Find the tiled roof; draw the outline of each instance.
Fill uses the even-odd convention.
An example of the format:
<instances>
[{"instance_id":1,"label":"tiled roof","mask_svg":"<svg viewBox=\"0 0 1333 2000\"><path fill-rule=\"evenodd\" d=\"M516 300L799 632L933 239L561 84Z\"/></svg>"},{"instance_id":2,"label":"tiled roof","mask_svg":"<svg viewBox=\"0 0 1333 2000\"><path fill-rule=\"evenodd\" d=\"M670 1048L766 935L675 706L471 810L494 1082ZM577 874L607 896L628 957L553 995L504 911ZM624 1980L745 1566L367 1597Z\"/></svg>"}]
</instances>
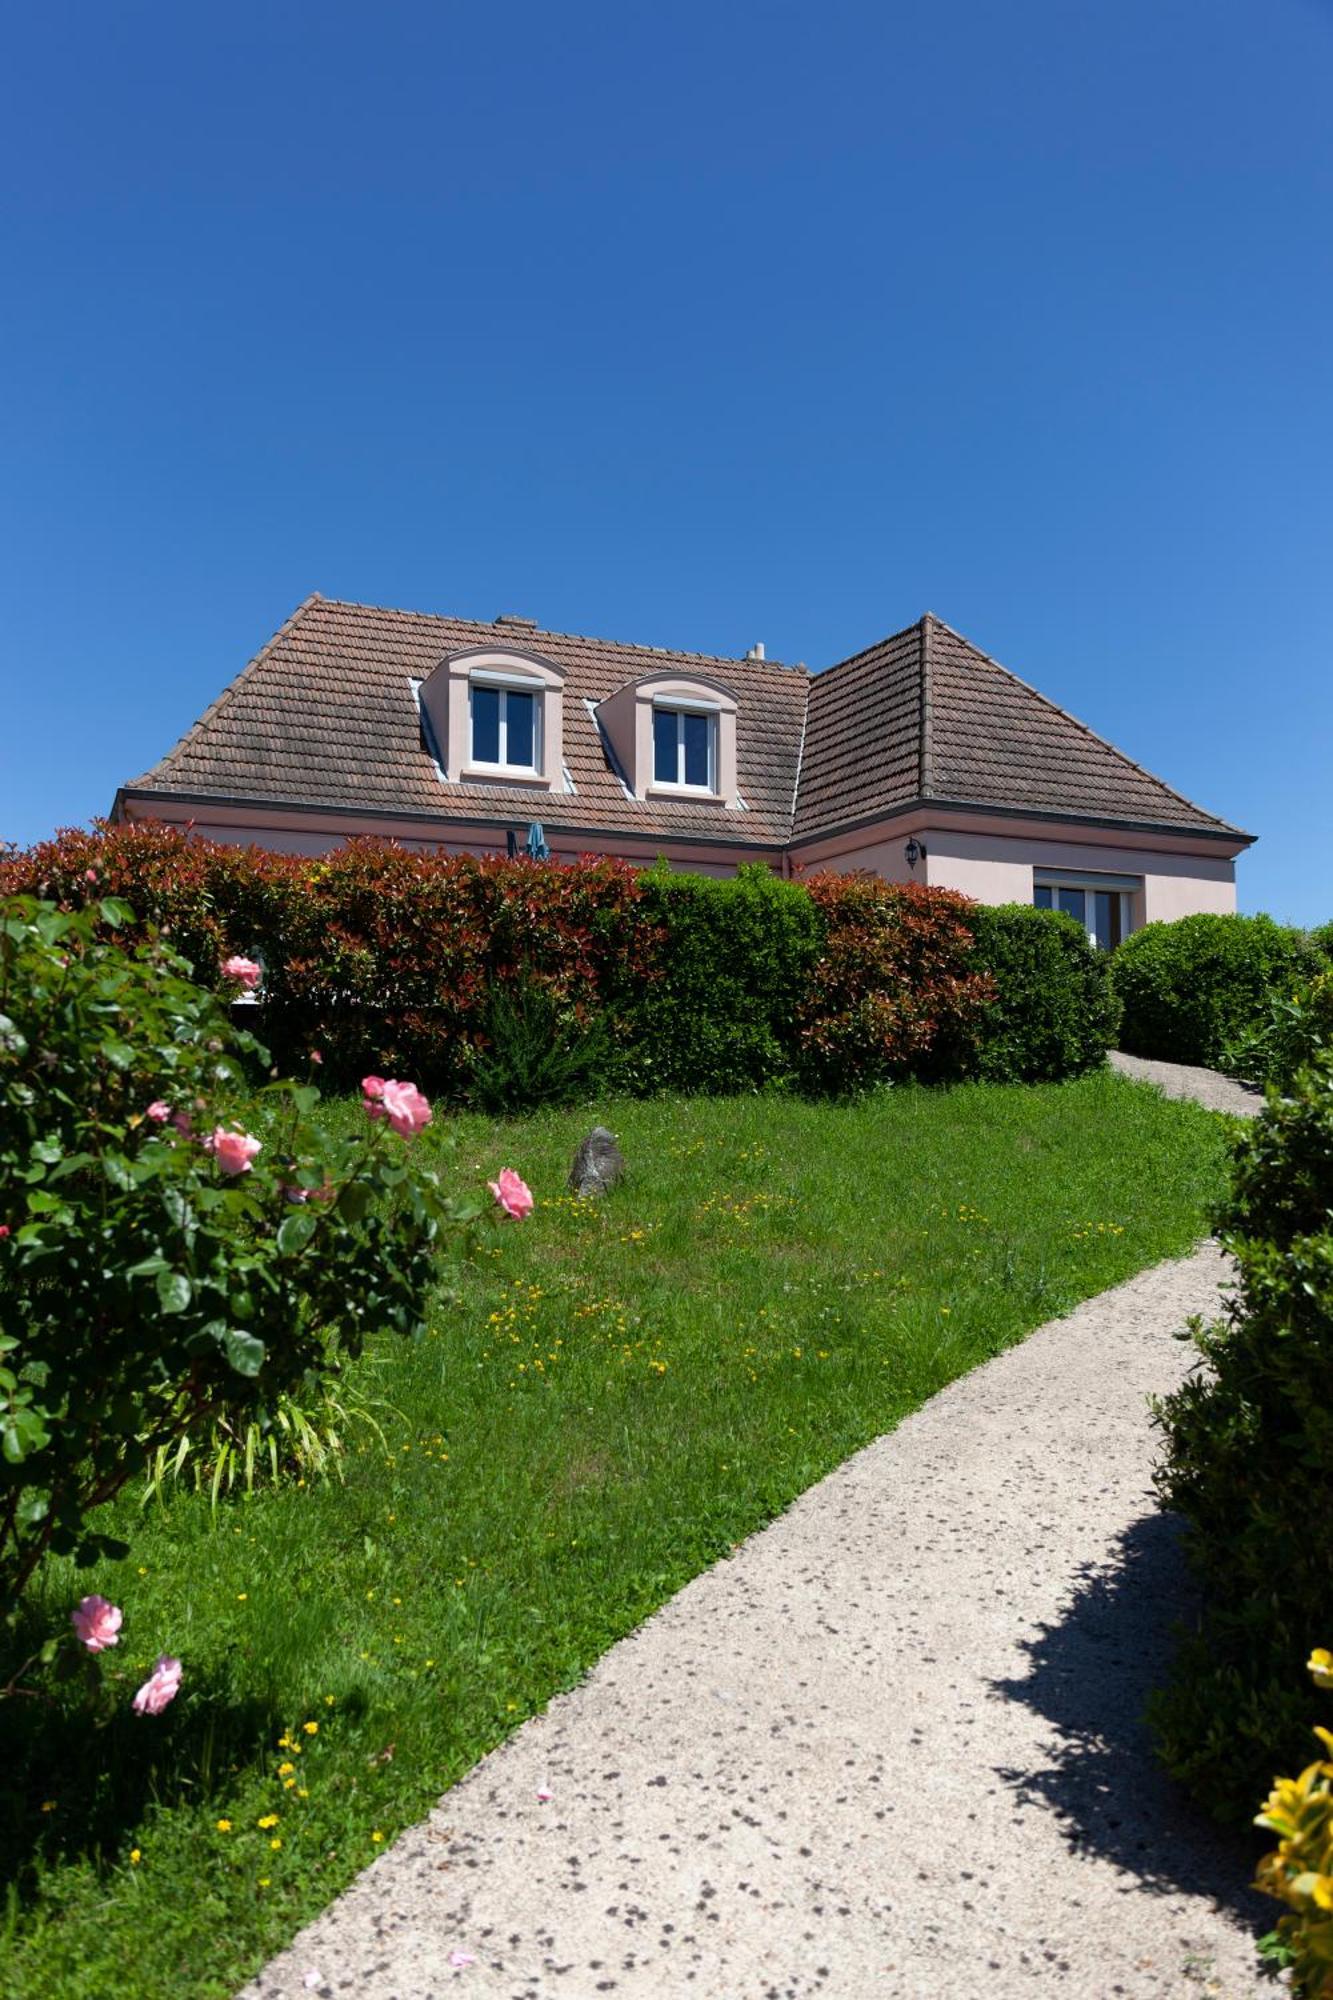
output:
<instances>
[{"instance_id":1,"label":"tiled roof","mask_svg":"<svg viewBox=\"0 0 1333 2000\"><path fill-rule=\"evenodd\" d=\"M720 840L728 844L776 846L788 840L808 676L773 662L727 659L627 645L500 622L480 623L314 598L306 601L166 757L127 789L452 819L541 820L546 826ZM442 783L423 740L411 682L424 680L445 656L480 644L534 652L566 670L562 751L575 791L534 794L529 788ZM738 787L747 811L706 802L632 800L609 765L585 701L598 703L630 680L665 671L711 675L735 690L745 721L738 733Z\"/></svg>"},{"instance_id":2,"label":"tiled roof","mask_svg":"<svg viewBox=\"0 0 1333 2000\"><path fill-rule=\"evenodd\" d=\"M658 838L716 839L728 845L772 847L805 840L924 801L1248 838L1168 787L931 615L824 672L622 644L497 621L489 624L312 598L305 602L169 753L126 790L451 820L516 821L539 815L548 826ZM442 783L425 745L412 688L453 651L483 645L533 651L566 670L563 749L573 793ZM745 812L706 802L631 800L609 764L588 709L631 679L665 671L711 675L738 694L738 776Z\"/></svg>"},{"instance_id":3,"label":"tiled roof","mask_svg":"<svg viewBox=\"0 0 1333 2000\"><path fill-rule=\"evenodd\" d=\"M929 613L917 624L817 676L811 683L809 723L795 829L798 840L874 817L918 800L1197 832L1247 837L1166 785Z\"/></svg>"}]
</instances>

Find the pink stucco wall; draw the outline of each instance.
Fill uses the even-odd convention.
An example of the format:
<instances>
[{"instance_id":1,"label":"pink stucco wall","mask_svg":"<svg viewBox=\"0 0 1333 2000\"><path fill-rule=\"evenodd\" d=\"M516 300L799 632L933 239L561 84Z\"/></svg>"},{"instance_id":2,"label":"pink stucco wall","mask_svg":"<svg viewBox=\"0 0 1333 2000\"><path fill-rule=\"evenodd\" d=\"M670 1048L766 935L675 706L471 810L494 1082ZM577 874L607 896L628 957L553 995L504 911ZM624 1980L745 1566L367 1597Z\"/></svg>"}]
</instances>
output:
<instances>
[{"instance_id":1,"label":"pink stucco wall","mask_svg":"<svg viewBox=\"0 0 1333 2000\"><path fill-rule=\"evenodd\" d=\"M1139 884L1132 898L1131 925L1203 911L1228 913L1236 908L1234 859L1214 843L1189 835L1160 834L1128 845L1121 830L1093 827L1076 829L1042 821L995 823L994 818L960 813L946 823L925 808L858 832L806 843L785 857L777 851L614 834L568 835L548 826L546 835L554 856L567 861L589 852L615 854L638 866L664 856L677 868L715 876L731 875L741 862L757 860L788 873L867 870L887 880L953 888L986 903L1032 902L1034 868L1128 878ZM124 808L128 818L153 816L219 841L258 845L280 852L315 856L332 851L356 833L395 839L409 849L450 853L505 853L505 830L463 823L446 827L424 820L377 820L330 812L201 805L192 807L131 799ZM912 870L904 852L912 835L925 851Z\"/></svg>"}]
</instances>

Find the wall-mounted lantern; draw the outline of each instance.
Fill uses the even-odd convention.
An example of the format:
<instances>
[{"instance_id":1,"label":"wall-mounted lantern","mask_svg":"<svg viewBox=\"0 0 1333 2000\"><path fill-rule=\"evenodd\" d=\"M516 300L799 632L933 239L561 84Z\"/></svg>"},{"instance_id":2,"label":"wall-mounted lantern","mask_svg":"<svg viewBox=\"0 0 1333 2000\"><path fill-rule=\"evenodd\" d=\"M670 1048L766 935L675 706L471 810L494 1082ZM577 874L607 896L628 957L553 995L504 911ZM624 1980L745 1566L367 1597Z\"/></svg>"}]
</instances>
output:
<instances>
[{"instance_id":1,"label":"wall-mounted lantern","mask_svg":"<svg viewBox=\"0 0 1333 2000\"><path fill-rule=\"evenodd\" d=\"M910 870L915 870L918 862L926 857L927 851L925 844L918 842L915 836L911 836L905 844L905 856Z\"/></svg>"}]
</instances>

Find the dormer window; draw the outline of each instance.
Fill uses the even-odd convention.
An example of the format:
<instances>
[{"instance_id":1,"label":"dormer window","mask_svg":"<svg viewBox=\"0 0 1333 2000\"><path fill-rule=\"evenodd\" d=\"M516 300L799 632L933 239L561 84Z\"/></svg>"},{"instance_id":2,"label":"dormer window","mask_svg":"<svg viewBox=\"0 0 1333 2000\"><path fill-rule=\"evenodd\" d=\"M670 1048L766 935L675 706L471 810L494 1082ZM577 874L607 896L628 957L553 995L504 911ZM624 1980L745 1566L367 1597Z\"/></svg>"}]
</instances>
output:
<instances>
[{"instance_id":1,"label":"dormer window","mask_svg":"<svg viewBox=\"0 0 1333 2000\"><path fill-rule=\"evenodd\" d=\"M655 787L669 787L715 793L717 765L717 712L714 708L653 705L653 782Z\"/></svg>"},{"instance_id":2,"label":"dormer window","mask_svg":"<svg viewBox=\"0 0 1333 2000\"><path fill-rule=\"evenodd\" d=\"M540 768L540 698L537 690L492 682L489 678L474 674L470 684L471 737L470 765L535 774Z\"/></svg>"},{"instance_id":3,"label":"dormer window","mask_svg":"<svg viewBox=\"0 0 1333 2000\"><path fill-rule=\"evenodd\" d=\"M537 654L512 647L473 648L446 656L420 686L419 699L428 746L444 783L552 791L572 789L563 762L563 668Z\"/></svg>"},{"instance_id":4,"label":"dormer window","mask_svg":"<svg viewBox=\"0 0 1333 2000\"><path fill-rule=\"evenodd\" d=\"M744 810L737 783L737 697L730 688L706 675L667 670L626 683L598 704L595 715L610 760L628 795L642 800L658 796L696 805L711 803L732 810Z\"/></svg>"}]
</instances>

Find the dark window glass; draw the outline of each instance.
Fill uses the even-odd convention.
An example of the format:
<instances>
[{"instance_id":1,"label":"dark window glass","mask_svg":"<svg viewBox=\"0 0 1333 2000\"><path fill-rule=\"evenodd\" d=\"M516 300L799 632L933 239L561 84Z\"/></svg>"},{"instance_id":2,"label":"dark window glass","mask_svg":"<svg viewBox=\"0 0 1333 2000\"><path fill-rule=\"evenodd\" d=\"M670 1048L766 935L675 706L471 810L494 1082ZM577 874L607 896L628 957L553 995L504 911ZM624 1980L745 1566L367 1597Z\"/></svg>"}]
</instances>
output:
<instances>
[{"instance_id":1,"label":"dark window glass","mask_svg":"<svg viewBox=\"0 0 1333 2000\"><path fill-rule=\"evenodd\" d=\"M1060 887L1059 892L1059 906L1060 910L1073 916L1081 923L1086 923L1086 897L1084 889Z\"/></svg>"},{"instance_id":2,"label":"dark window glass","mask_svg":"<svg viewBox=\"0 0 1333 2000\"><path fill-rule=\"evenodd\" d=\"M510 766L532 767L535 763L535 696L511 691L506 692L507 747L506 761Z\"/></svg>"},{"instance_id":3,"label":"dark window glass","mask_svg":"<svg viewBox=\"0 0 1333 2000\"><path fill-rule=\"evenodd\" d=\"M653 718L654 753L654 782L672 784L678 779L677 750L677 712L663 709L654 709Z\"/></svg>"},{"instance_id":4,"label":"dark window glass","mask_svg":"<svg viewBox=\"0 0 1333 2000\"><path fill-rule=\"evenodd\" d=\"M1038 908L1048 910L1053 909L1053 894L1051 886L1047 884L1039 884L1034 887L1034 905Z\"/></svg>"},{"instance_id":5,"label":"dark window glass","mask_svg":"<svg viewBox=\"0 0 1333 2000\"><path fill-rule=\"evenodd\" d=\"M500 691L490 687L474 686L472 690L472 756L474 763L499 763L499 737Z\"/></svg>"},{"instance_id":6,"label":"dark window glass","mask_svg":"<svg viewBox=\"0 0 1333 2000\"><path fill-rule=\"evenodd\" d=\"M687 784L707 787L710 781L709 760L711 720L710 716L685 712L682 717L685 749L685 768L684 779Z\"/></svg>"},{"instance_id":7,"label":"dark window glass","mask_svg":"<svg viewBox=\"0 0 1333 2000\"><path fill-rule=\"evenodd\" d=\"M1094 928L1098 947L1110 951L1121 942L1122 930L1122 897L1119 892L1095 891L1094 896Z\"/></svg>"}]
</instances>

